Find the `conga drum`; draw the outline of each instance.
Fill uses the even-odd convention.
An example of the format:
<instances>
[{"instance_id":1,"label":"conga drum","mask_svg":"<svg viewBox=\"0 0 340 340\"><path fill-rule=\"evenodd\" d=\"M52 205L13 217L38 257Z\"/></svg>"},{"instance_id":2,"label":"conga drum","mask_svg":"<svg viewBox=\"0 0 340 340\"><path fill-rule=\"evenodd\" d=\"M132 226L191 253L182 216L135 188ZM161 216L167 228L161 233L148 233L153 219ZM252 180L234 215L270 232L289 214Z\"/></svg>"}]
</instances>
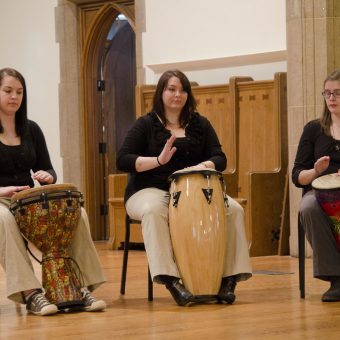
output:
<instances>
[{"instance_id":1,"label":"conga drum","mask_svg":"<svg viewBox=\"0 0 340 340\"><path fill-rule=\"evenodd\" d=\"M59 309L83 306L81 288L83 287L80 270L75 262L70 256L70 249L72 239L80 218L83 201L82 195L73 184L53 184L26 190L19 192L12 196L10 208L15 218L21 232L25 239L33 243L42 253L42 285L45 290L45 296L52 303L57 305Z\"/></svg>"},{"instance_id":2,"label":"conga drum","mask_svg":"<svg viewBox=\"0 0 340 340\"><path fill-rule=\"evenodd\" d=\"M316 198L319 204L323 210L326 214L331 220L333 224L333 232L337 245L339 251L340 249L340 175L335 173L322 176L317 178L312 182L312 186L314 190Z\"/></svg>"},{"instance_id":3,"label":"conga drum","mask_svg":"<svg viewBox=\"0 0 340 340\"><path fill-rule=\"evenodd\" d=\"M179 270L184 286L197 298L211 298L217 295L222 281L227 238L227 220L226 216L227 202L227 196L225 192L225 186L222 174L218 171L205 169L207 170L185 170L173 173L169 178L171 182L170 187L169 220L170 231L175 260Z\"/></svg>"}]
</instances>

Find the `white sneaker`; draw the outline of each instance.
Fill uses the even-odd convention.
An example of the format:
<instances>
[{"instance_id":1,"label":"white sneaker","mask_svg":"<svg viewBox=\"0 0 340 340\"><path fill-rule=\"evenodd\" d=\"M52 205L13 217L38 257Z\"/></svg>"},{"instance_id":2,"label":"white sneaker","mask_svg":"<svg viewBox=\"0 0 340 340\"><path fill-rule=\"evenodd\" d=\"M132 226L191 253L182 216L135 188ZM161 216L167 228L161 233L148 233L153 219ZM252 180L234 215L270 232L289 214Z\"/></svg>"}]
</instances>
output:
<instances>
[{"instance_id":1,"label":"white sneaker","mask_svg":"<svg viewBox=\"0 0 340 340\"><path fill-rule=\"evenodd\" d=\"M91 295L89 291L85 288L84 290L83 288L83 296L82 301L83 301L85 306L82 308L86 311L92 312L97 311L101 311L105 309L106 307L106 303L102 300L97 300Z\"/></svg>"},{"instance_id":2,"label":"white sneaker","mask_svg":"<svg viewBox=\"0 0 340 340\"><path fill-rule=\"evenodd\" d=\"M27 311L36 315L45 316L54 314L58 312L58 309L56 305L49 302L46 298L43 293L37 293L32 296L31 296L27 302L26 307Z\"/></svg>"}]
</instances>

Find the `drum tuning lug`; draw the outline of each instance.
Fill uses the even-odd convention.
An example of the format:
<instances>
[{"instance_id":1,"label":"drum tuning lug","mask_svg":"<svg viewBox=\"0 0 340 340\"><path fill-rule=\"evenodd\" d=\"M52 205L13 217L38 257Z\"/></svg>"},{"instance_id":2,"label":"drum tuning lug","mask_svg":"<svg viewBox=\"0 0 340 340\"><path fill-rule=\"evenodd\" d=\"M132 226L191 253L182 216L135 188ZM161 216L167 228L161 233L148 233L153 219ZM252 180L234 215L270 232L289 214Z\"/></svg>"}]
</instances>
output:
<instances>
[{"instance_id":1,"label":"drum tuning lug","mask_svg":"<svg viewBox=\"0 0 340 340\"><path fill-rule=\"evenodd\" d=\"M41 195L42 204L42 208L46 210L48 210L49 207L48 204L47 200L46 195L45 193L41 193L40 197Z\"/></svg>"},{"instance_id":2,"label":"drum tuning lug","mask_svg":"<svg viewBox=\"0 0 340 340\"><path fill-rule=\"evenodd\" d=\"M176 207L177 207L181 192L182 191L177 191L179 192L175 192L172 194L173 202L173 206Z\"/></svg>"},{"instance_id":3,"label":"drum tuning lug","mask_svg":"<svg viewBox=\"0 0 340 340\"><path fill-rule=\"evenodd\" d=\"M25 207L24 209L23 207L19 209L19 212L22 216L25 215L26 209L25 211Z\"/></svg>"},{"instance_id":4,"label":"drum tuning lug","mask_svg":"<svg viewBox=\"0 0 340 340\"><path fill-rule=\"evenodd\" d=\"M202 187L202 190L206 199L209 205L211 203L212 197L213 189L209 188L207 189L203 189Z\"/></svg>"},{"instance_id":5,"label":"drum tuning lug","mask_svg":"<svg viewBox=\"0 0 340 340\"><path fill-rule=\"evenodd\" d=\"M224 199L225 206L229 208L228 198L227 194L224 193L223 195Z\"/></svg>"},{"instance_id":6,"label":"drum tuning lug","mask_svg":"<svg viewBox=\"0 0 340 340\"><path fill-rule=\"evenodd\" d=\"M84 206L84 202L83 195L84 194L80 193L80 196L79 203L82 208Z\"/></svg>"},{"instance_id":7,"label":"drum tuning lug","mask_svg":"<svg viewBox=\"0 0 340 340\"><path fill-rule=\"evenodd\" d=\"M67 202L67 206L70 207L72 206L72 200L71 199L67 199L66 202Z\"/></svg>"}]
</instances>

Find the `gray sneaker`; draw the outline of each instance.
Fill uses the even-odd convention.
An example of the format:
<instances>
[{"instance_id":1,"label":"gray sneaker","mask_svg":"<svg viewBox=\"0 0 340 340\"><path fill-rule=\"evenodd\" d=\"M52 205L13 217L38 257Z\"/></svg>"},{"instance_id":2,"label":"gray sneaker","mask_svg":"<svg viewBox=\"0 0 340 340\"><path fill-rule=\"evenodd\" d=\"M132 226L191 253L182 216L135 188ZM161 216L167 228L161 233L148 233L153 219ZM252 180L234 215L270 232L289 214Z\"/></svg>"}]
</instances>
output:
<instances>
[{"instance_id":1,"label":"gray sneaker","mask_svg":"<svg viewBox=\"0 0 340 340\"><path fill-rule=\"evenodd\" d=\"M47 315L51 315L57 313L58 309L57 306L49 302L45 297L43 293L37 293L32 296L31 296L27 302L26 307L27 311L36 315L44 316Z\"/></svg>"},{"instance_id":2,"label":"gray sneaker","mask_svg":"<svg viewBox=\"0 0 340 340\"><path fill-rule=\"evenodd\" d=\"M101 311L105 309L106 307L106 303L102 300L96 300L90 293L87 289L83 289L83 296L82 300L84 304L83 310L91 312L97 311Z\"/></svg>"}]
</instances>

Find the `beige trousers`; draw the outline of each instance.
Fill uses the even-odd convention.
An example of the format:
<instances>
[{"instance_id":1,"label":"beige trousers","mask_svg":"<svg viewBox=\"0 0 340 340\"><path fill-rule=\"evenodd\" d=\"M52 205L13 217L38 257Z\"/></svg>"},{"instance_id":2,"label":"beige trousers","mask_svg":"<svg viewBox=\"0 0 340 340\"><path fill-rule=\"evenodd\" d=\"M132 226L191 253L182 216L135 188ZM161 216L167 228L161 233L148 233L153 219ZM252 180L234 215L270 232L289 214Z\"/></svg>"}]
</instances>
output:
<instances>
[{"instance_id":1,"label":"beige trousers","mask_svg":"<svg viewBox=\"0 0 340 340\"><path fill-rule=\"evenodd\" d=\"M21 235L19 229L13 216L9 209L9 200L0 198L0 263L6 273L7 297L16 302L25 303L22 296L21 292L34 289L42 288L41 284L34 273L32 264L29 257ZM71 256L78 264L83 276L85 286L91 291L106 281L94 244L91 237L88 218L85 210L82 208L80 221L76 230L72 243Z\"/></svg>"},{"instance_id":2,"label":"beige trousers","mask_svg":"<svg viewBox=\"0 0 340 340\"><path fill-rule=\"evenodd\" d=\"M168 223L168 215L169 193L165 191L154 188L148 188L139 191L129 198L126 204L126 209L129 216L134 219L142 220L142 232L152 279L159 275L168 275L176 277L181 277L175 264ZM252 273L247 242L245 233L243 208L232 198L228 197L229 206L227 214L227 239L225 261L225 265L223 277L237 275L237 281L245 280L251 277Z\"/></svg>"}]
</instances>

